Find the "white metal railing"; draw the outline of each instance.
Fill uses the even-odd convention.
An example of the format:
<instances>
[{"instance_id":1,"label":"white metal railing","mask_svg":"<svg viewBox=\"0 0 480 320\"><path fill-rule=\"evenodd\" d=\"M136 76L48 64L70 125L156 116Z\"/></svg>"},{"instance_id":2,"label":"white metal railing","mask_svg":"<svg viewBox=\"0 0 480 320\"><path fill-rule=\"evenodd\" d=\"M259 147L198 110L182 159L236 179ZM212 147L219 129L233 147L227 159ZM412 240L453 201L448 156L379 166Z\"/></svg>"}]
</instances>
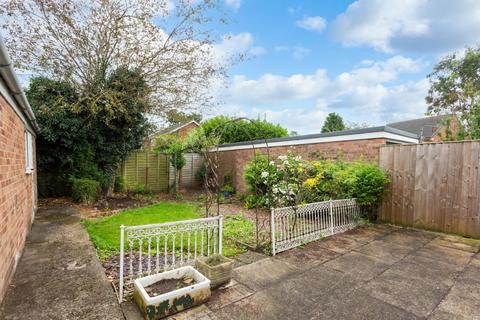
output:
<instances>
[{"instance_id":1,"label":"white metal railing","mask_svg":"<svg viewBox=\"0 0 480 320\"><path fill-rule=\"evenodd\" d=\"M317 240L323 237L346 231L356 226L359 220L360 209L355 200L356 199L341 199L307 204L294 207L274 208L271 209L271 219L272 253L273 255L311 241Z\"/></svg>"},{"instance_id":2,"label":"white metal railing","mask_svg":"<svg viewBox=\"0 0 480 320\"><path fill-rule=\"evenodd\" d=\"M119 302L122 303L126 288L131 288L134 279L146 275L162 272L166 270L193 263L198 256L209 256L213 254L222 254L222 234L223 216L205 218L166 223L135 226L120 226L120 237L119 295Z\"/></svg>"}]
</instances>

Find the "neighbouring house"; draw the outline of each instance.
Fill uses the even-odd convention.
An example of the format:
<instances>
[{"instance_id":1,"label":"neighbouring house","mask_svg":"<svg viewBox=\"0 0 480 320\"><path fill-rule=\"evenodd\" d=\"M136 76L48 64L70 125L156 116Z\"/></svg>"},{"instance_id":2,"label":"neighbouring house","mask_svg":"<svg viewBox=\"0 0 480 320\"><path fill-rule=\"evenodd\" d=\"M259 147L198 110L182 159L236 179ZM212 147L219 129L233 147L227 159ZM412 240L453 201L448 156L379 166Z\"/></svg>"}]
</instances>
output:
<instances>
[{"instance_id":1,"label":"neighbouring house","mask_svg":"<svg viewBox=\"0 0 480 320\"><path fill-rule=\"evenodd\" d=\"M418 135L421 142L441 142L446 136L447 129L454 135L458 130L458 121L456 117L451 115L437 115L435 116L427 117L391 123L386 124L389 127L394 128Z\"/></svg>"},{"instance_id":2,"label":"neighbouring house","mask_svg":"<svg viewBox=\"0 0 480 320\"><path fill-rule=\"evenodd\" d=\"M419 135L387 126L375 127L325 133L294 136L287 137L226 144L222 145L218 148L219 170L219 177L223 180L226 175L230 175L233 186L239 194L243 194L247 191L244 176L245 165L254 157L254 152L268 153L271 158L275 158L288 152L292 152L308 160L321 159L339 159L350 161L361 159L368 161L378 161L379 146L387 144L419 143Z\"/></svg>"},{"instance_id":3,"label":"neighbouring house","mask_svg":"<svg viewBox=\"0 0 480 320\"><path fill-rule=\"evenodd\" d=\"M144 149L147 150L153 147L157 138L161 135L168 134L176 135L182 139L186 137L189 133L199 127L199 123L195 120L191 120L191 121L184 123L174 125L161 130L150 135L144 140Z\"/></svg>"},{"instance_id":4,"label":"neighbouring house","mask_svg":"<svg viewBox=\"0 0 480 320\"><path fill-rule=\"evenodd\" d=\"M3 42L0 37L0 302L2 301L21 255L23 250L26 238L34 218L37 207L36 163L35 146L36 135L39 131L33 112L19 84Z\"/></svg>"}]
</instances>

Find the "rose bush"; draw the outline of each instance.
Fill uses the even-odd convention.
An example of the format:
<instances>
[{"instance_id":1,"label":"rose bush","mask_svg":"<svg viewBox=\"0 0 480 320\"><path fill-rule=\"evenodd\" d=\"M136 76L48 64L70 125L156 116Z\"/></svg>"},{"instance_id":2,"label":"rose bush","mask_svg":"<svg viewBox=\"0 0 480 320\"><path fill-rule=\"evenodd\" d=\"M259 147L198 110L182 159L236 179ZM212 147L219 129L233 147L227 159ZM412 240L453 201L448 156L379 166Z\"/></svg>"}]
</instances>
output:
<instances>
[{"instance_id":1,"label":"rose bush","mask_svg":"<svg viewBox=\"0 0 480 320\"><path fill-rule=\"evenodd\" d=\"M245 176L249 192L247 207L251 207L256 205L266 207L275 207L290 206L333 199L356 198L358 203L368 214L375 213L376 209L383 198L384 191L389 179L385 171L374 164L361 161L351 162L336 162L328 160L314 161L307 161L290 153L272 160L263 155L258 155L246 166Z\"/></svg>"}]
</instances>

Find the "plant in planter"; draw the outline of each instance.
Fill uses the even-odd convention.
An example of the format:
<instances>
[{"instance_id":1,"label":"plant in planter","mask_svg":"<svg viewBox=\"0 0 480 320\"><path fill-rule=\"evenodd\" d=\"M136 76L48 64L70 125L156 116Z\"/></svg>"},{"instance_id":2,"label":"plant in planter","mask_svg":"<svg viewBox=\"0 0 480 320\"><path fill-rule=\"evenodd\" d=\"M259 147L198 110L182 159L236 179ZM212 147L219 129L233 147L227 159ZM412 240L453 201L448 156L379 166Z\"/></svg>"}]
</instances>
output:
<instances>
[{"instance_id":1,"label":"plant in planter","mask_svg":"<svg viewBox=\"0 0 480 320\"><path fill-rule=\"evenodd\" d=\"M221 255L215 255L208 257L201 257L196 260L196 269L210 280L211 288L215 288L223 284L227 283L231 280L234 263L234 260L228 258Z\"/></svg>"},{"instance_id":2,"label":"plant in planter","mask_svg":"<svg viewBox=\"0 0 480 320\"><path fill-rule=\"evenodd\" d=\"M140 278L134 281L134 299L142 312L145 319L150 320L160 319L200 304L208 300L211 294L210 287L210 280L205 277L191 266L186 266L180 268Z\"/></svg>"}]
</instances>

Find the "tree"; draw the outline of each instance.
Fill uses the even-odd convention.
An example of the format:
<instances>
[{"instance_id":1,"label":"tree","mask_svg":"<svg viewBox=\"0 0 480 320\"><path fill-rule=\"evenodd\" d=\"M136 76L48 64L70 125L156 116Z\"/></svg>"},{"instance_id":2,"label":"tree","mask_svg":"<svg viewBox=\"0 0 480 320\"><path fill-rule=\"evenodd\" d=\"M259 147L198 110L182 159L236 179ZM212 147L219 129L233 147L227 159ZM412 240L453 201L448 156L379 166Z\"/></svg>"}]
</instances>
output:
<instances>
[{"instance_id":1,"label":"tree","mask_svg":"<svg viewBox=\"0 0 480 320\"><path fill-rule=\"evenodd\" d=\"M346 129L345 125L341 116L336 113L329 113L322 128L321 132L324 133L328 132L341 131Z\"/></svg>"},{"instance_id":2,"label":"tree","mask_svg":"<svg viewBox=\"0 0 480 320\"><path fill-rule=\"evenodd\" d=\"M145 114L150 107L148 100L148 88L139 72L123 68L119 68L109 75L98 92L80 93L72 86L66 82L54 81L43 77L33 78L26 93L33 108L42 129L37 141L39 165L39 172L56 172L65 186L70 177L95 179L99 182L106 193L113 184L116 170L123 159L134 150L140 147L149 127Z\"/></svg>"},{"instance_id":3,"label":"tree","mask_svg":"<svg viewBox=\"0 0 480 320\"><path fill-rule=\"evenodd\" d=\"M186 143L180 139L178 135L170 134L163 134L158 137L155 142L154 150L157 152L168 154L170 163L175 170L174 182L174 186L173 190L176 194L178 188L180 171L186 164L186 160L183 154L187 148Z\"/></svg>"},{"instance_id":4,"label":"tree","mask_svg":"<svg viewBox=\"0 0 480 320\"><path fill-rule=\"evenodd\" d=\"M94 0L90 1L74 0L34 0L30 1L6 0L0 3L0 26L5 32L6 43L17 68L36 74L42 74L54 79L70 82L84 92L88 92L105 82L111 73L120 67L138 70L151 89L152 96L155 100L154 108L149 111L160 115L169 110L175 109L180 110L200 108L211 104L212 98L208 91L212 78L223 74L224 68L214 57L212 32L208 25L214 15L215 1L196 1L178 0L172 8L172 2L168 0Z\"/></svg>"},{"instance_id":5,"label":"tree","mask_svg":"<svg viewBox=\"0 0 480 320\"><path fill-rule=\"evenodd\" d=\"M426 99L429 114L450 114L455 115L458 120L461 127L456 139L461 139L466 138L476 139L480 138L480 48L467 48L464 55L452 54L440 60L434 68L432 73L428 75L430 86Z\"/></svg>"},{"instance_id":6,"label":"tree","mask_svg":"<svg viewBox=\"0 0 480 320\"><path fill-rule=\"evenodd\" d=\"M202 115L198 113L187 113L177 110L170 110L165 114L166 116L167 122L171 125L176 125L185 123L194 120L199 123L202 119Z\"/></svg>"},{"instance_id":7,"label":"tree","mask_svg":"<svg viewBox=\"0 0 480 320\"><path fill-rule=\"evenodd\" d=\"M209 136L218 136L219 140L219 143L230 143L263 139L275 138L288 136L288 131L280 125L270 123L264 120L258 120L237 119L225 116L219 116L203 121L200 127L202 130L198 132Z\"/></svg>"}]
</instances>

